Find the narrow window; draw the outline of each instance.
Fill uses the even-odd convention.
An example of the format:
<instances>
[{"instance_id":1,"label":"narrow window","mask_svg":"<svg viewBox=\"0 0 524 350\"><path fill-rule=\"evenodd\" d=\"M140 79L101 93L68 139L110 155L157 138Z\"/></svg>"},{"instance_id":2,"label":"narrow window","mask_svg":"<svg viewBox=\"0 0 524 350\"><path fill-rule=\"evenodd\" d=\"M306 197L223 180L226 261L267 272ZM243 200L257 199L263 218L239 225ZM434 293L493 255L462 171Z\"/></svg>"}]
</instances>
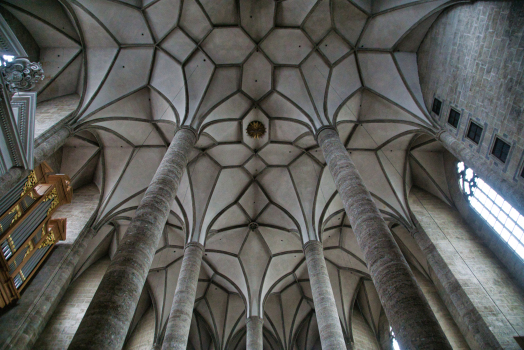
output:
<instances>
[{"instance_id":1,"label":"narrow window","mask_svg":"<svg viewBox=\"0 0 524 350\"><path fill-rule=\"evenodd\" d=\"M393 346L393 350L400 350L400 348L395 336L395 335L391 327L390 328L390 338L392 342Z\"/></svg>"},{"instance_id":2,"label":"narrow window","mask_svg":"<svg viewBox=\"0 0 524 350\"><path fill-rule=\"evenodd\" d=\"M435 98L434 101L432 108L432 112L436 113L435 114L440 116L440 114L442 103L439 99Z\"/></svg>"},{"instance_id":3,"label":"narrow window","mask_svg":"<svg viewBox=\"0 0 524 350\"><path fill-rule=\"evenodd\" d=\"M473 122L471 122L470 125L467 135L468 138L477 144L481 141L480 140L482 134L483 128L481 127L477 124Z\"/></svg>"},{"instance_id":4,"label":"narrow window","mask_svg":"<svg viewBox=\"0 0 524 350\"><path fill-rule=\"evenodd\" d=\"M469 168L462 162L457 165L461 188L470 204L474 209L513 250L524 260L524 217L515 209L501 196L480 178Z\"/></svg>"},{"instance_id":5,"label":"narrow window","mask_svg":"<svg viewBox=\"0 0 524 350\"><path fill-rule=\"evenodd\" d=\"M460 118L460 113L457 111L453 109L451 109L448 120L448 123L454 127L455 129L456 127L457 129Z\"/></svg>"},{"instance_id":6,"label":"narrow window","mask_svg":"<svg viewBox=\"0 0 524 350\"><path fill-rule=\"evenodd\" d=\"M497 137L493 148L492 150L492 154L500 160L505 163L507 159L510 149L510 145L505 142Z\"/></svg>"}]
</instances>

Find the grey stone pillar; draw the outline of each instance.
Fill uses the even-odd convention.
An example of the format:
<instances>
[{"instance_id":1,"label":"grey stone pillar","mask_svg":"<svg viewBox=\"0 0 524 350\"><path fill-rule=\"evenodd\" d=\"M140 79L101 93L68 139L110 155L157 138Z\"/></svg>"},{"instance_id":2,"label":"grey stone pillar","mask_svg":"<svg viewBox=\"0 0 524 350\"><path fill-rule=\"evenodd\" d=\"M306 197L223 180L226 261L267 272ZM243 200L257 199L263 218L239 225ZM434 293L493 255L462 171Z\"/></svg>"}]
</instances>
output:
<instances>
[{"instance_id":1,"label":"grey stone pillar","mask_svg":"<svg viewBox=\"0 0 524 350\"><path fill-rule=\"evenodd\" d=\"M499 193L504 195L504 199L508 201L511 205L521 213L524 213L524 187L518 182L512 182L503 178L499 168L491 166L484 157L465 146L464 142L458 140L446 130L436 135L443 146L458 159L466 164L470 168L483 180Z\"/></svg>"},{"instance_id":2,"label":"grey stone pillar","mask_svg":"<svg viewBox=\"0 0 524 350\"><path fill-rule=\"evenodd\" d=\"M367 266L381 301L383 307L402 349L452 349L422 292L417 284L412 272L375 204L361 177L334 129L327 128L321 130L318 135L318 141L333 178L359 245L364 254Z\"/></svg>"},{"instance_id":3,"label":"grey stone pillar","mask_svg":"<svg viewBox=\"0 0 524 350\"><path fill-rule=\"evenodd\" d=\"M37 147L34 150L34 162L35 166L46 160L48 158L61 147L62 147L67 139L71 134L70 129L66 126L59 129L51 136ZM19 168L12 168L0 177L0 198L4 196L10 189L25 177L29 176L30 170ZM55 171L59 171L61 169L54 169Z\"/></svg>"},{"instance_id":4,"label":"grey stone pillar","mask_svg":"<svg viewBox=\"0 0 524 350\"><path fill-rule=\"evenodd\" d=\"M183 260L167 325L162 350L186 350L191 323L199 276L204 248L200 243L192 242L186 245Z\"/></svg>"},{"instance_id":5,"label":"grey stone pillar","mask_svg":"<svg viewBox=\"0 0 524 350\"><path fill-rule=\"evenodd\" d=\"M247 319L246 324L246 350L263 350L263 319L257 316L252 316Z\"/></svg>"},{"instance_id":6,"label":"grey stone pillar","mask_svg":"<svg viewBox=\"0 0 524 350\"><path fill-rule=\"evenodd\" d=\"M323 253L323 245L318 241L310 241L305 244L304 249L314 303L321 343L323 349L338 350L345 350L347 349L343 334L329 277Z\"/></svg>"},{"instance_id":7,"label":"grey stone pillar","mask_svg":"<svg viewBox=\"0 0 524 350\"><path fill-rule=\"evenodd\" d=\"M74 350L85 349L108 350L121 349L124 342L151 265L157 245L168 217L169 212L188 161L189 154L196 140L196 134L190 129L180 129L175 135L145 194L127 231L106 273L103 278L91 303L69 347Z\"/></svg>"}]
</instances>

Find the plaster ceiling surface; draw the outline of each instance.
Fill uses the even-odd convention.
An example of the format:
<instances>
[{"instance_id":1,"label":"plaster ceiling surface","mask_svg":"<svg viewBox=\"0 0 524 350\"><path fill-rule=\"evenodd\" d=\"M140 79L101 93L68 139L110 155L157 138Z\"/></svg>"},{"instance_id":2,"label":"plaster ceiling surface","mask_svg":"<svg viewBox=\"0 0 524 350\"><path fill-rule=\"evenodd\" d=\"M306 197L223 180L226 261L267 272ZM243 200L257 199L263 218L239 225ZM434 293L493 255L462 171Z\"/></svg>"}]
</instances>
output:
<instances>
[{"instance_id":1,"label":"plaster ceiling surface","mask_svg":"<svg viewBox=\"0 0 524 350\"><path fill-rule=\"evenodd\" d=\"M264 318L267 348L292 348L296 341L312 347L318 339L309 279L302 248L303 243L315 238L323 241L329 273L345 335L352 339L351 311L357 304L377 338L381 306L330 174L314 136L321 127L334 125L382 214L399 232L396 237L407 242L411 237L400 230L412 226L406 197L413 181L427 185L434 194L450 202L444 178L431 160L440 157L428 139L419 139L419 134L434 134L436 127L423 102L418 76L416 51L431 23L444 8L460 1L366 0L218 0L63 0L55 11L66 15L68 26L27 0L6 0L1 4L24 24L43 48L47 78L43 86L59 85L59 89L70 89L66 76L81 97L74 119L75 136L64 147L62 170L69 173L77 187L94 180L103 196L95 226L99 232L83 256L83 270L103 251L113 255L177 128L191 125L200 135L183 177L146 284L155 309L159 340L167 321L186 241L197 241L206 245L190 339L195 350L212 343L215 349L241 348L245 341L245 316L256 315ZM245 134L250 121L262 121L268 132L258 140ZM421 255L408 243L401 247L417 267L427 274ZM60 49L66 57L50 59Z\"/></svg>"}]
</instances>

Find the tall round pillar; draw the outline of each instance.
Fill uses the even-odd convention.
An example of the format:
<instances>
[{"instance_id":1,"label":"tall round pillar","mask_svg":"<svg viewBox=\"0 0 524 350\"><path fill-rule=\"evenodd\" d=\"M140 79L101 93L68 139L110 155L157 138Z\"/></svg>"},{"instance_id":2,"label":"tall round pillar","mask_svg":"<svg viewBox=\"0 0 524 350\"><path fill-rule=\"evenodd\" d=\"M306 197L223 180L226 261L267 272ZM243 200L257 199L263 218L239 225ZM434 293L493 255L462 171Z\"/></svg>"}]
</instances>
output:
<instances>
[{"instance_id":1,"label":"tall round pillar","mask_svg":"<svg viewBox=\"0 0 524 350\"><path fill-rule=\"evenodd\" d=\"M186 350L187 346L193 311L202 259L204 248L200 243L192 242L186 246L183 260L168 321L162 348L164 350Z\"/></svg>"},{"instance_id":2,"label":"tall round pillar","mask_svg":"<svg viewBox=\"0 0 524 350\"><path fill-rule=\"evenodd\" d=\"M305 244L304 249L315 309L321 343L323 349L341 350L347 350L346 344L344 338L329 277L324 257L322 243L318 241L310 241Z\"/></svg>"},{"instance_id":3,"label":"tall round pillar","mask_svg":"<svg viewBox=\"0 0 524 350\"><path fill-rule=\"evenodd\" d=\"M321 130L318 135L318 141L333 178L359 245L364 254L367 266L383 307L402 349L452 349L422 292L417 284L412 272L375 204L359 173L335 130L326 128Z\"/></svg>"},{"instance_id":4,"label":"tall round pillar","mask_svg":"<svg viewBox=\"0 0 524 350\"><path fill-rule=\"evenodd\" d=\"M155 252L187 163L190 152L196 141L196 134L190 129L180 129L175 135L155 174L117 251L94 296L68 349L78 350L82 349L105 350L121 349L123 345L150 268Z\"/></svg>"},{"instance_id":5,"label":"tall round pillar","mask_svg":"<svg viewBox=\"0 0 524 350\"><path fill-rule=\"evenodd\" d=\"M246 326L246 350L263 350L263 319L257 316L252 316L247 319Z\"/></svg>"}]
</instances>

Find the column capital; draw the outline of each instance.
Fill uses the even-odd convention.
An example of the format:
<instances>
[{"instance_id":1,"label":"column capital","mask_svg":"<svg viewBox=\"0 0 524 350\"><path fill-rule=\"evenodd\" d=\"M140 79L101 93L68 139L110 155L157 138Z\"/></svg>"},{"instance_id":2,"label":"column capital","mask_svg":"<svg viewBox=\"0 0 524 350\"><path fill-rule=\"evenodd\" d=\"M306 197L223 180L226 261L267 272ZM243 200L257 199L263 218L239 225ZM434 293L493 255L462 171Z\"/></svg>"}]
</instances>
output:
<instances>
[{"instance_id":1,"label":"column capital","mask_svg":"<svg viewBox=\"0 0 524 350\"><path fill-rule=\"evenodd\" d=\"M199 248L203 251L205 250L204 246L201 243L197 242L190 242L185 245L184 250L188 249L190 247L195 247Z\"/></svg>"},{"instance_id":2,"label":"column capital","mask_svg":"<svg viewBox=\"0 0 524 350\"><path fill-rule=\"evenodd\" d=\"M262 323L264 322L262 318L258 316L251 316L247 318L246 323L247 324L254 322L255 323Z\"/></svg>"},{"instance_id":3,"label":"column capital","mask_svg":"<svg viewBox=\"0 0 524 350\"><path fill-rule=\"evenodd\" d=\"M331 125L325 125L327 126L322 126L318 129L317 130L314 136L315 139L318 143L318 138L321 132L325 131L326 130L331 130L337 133L338 134L337 128Z\"/></svg>"},{"instance_id":4,"label":"column capital","mask_svg":"<svg viewBox=\"0 0 524 350\"><path fill-rule=\"evenodd\" d=\"M441 138L443 134L447 132L447 130L443 129L441 129L436 132L435 137L437 140L442 141L442 139Z\"/></svg>"},{"instance_id":5,"label":"column capital","mask_svg":"<svg viewBox=\"0 0 524 350\"><path fill-rule=\"evenodd\" d=\"M319 246L322 250L323 248L323 243L317 240L310 240L304 244L303 247L304 253L309 247L314 246Z\"/></svg>"},{"instance_id":6,"label":"column capital","mask_svg":"<svg viewBox=\"0 0 524 350\"><path fill-rule=\"evenodd\" d=\"M188 130L192 132L195 138L195 141L198 140L198 133L196 129L191 126L187 125L183 125L176 129L174 134L176 135L176 133L182 130Z\"/></svg>"}]
</instances>

